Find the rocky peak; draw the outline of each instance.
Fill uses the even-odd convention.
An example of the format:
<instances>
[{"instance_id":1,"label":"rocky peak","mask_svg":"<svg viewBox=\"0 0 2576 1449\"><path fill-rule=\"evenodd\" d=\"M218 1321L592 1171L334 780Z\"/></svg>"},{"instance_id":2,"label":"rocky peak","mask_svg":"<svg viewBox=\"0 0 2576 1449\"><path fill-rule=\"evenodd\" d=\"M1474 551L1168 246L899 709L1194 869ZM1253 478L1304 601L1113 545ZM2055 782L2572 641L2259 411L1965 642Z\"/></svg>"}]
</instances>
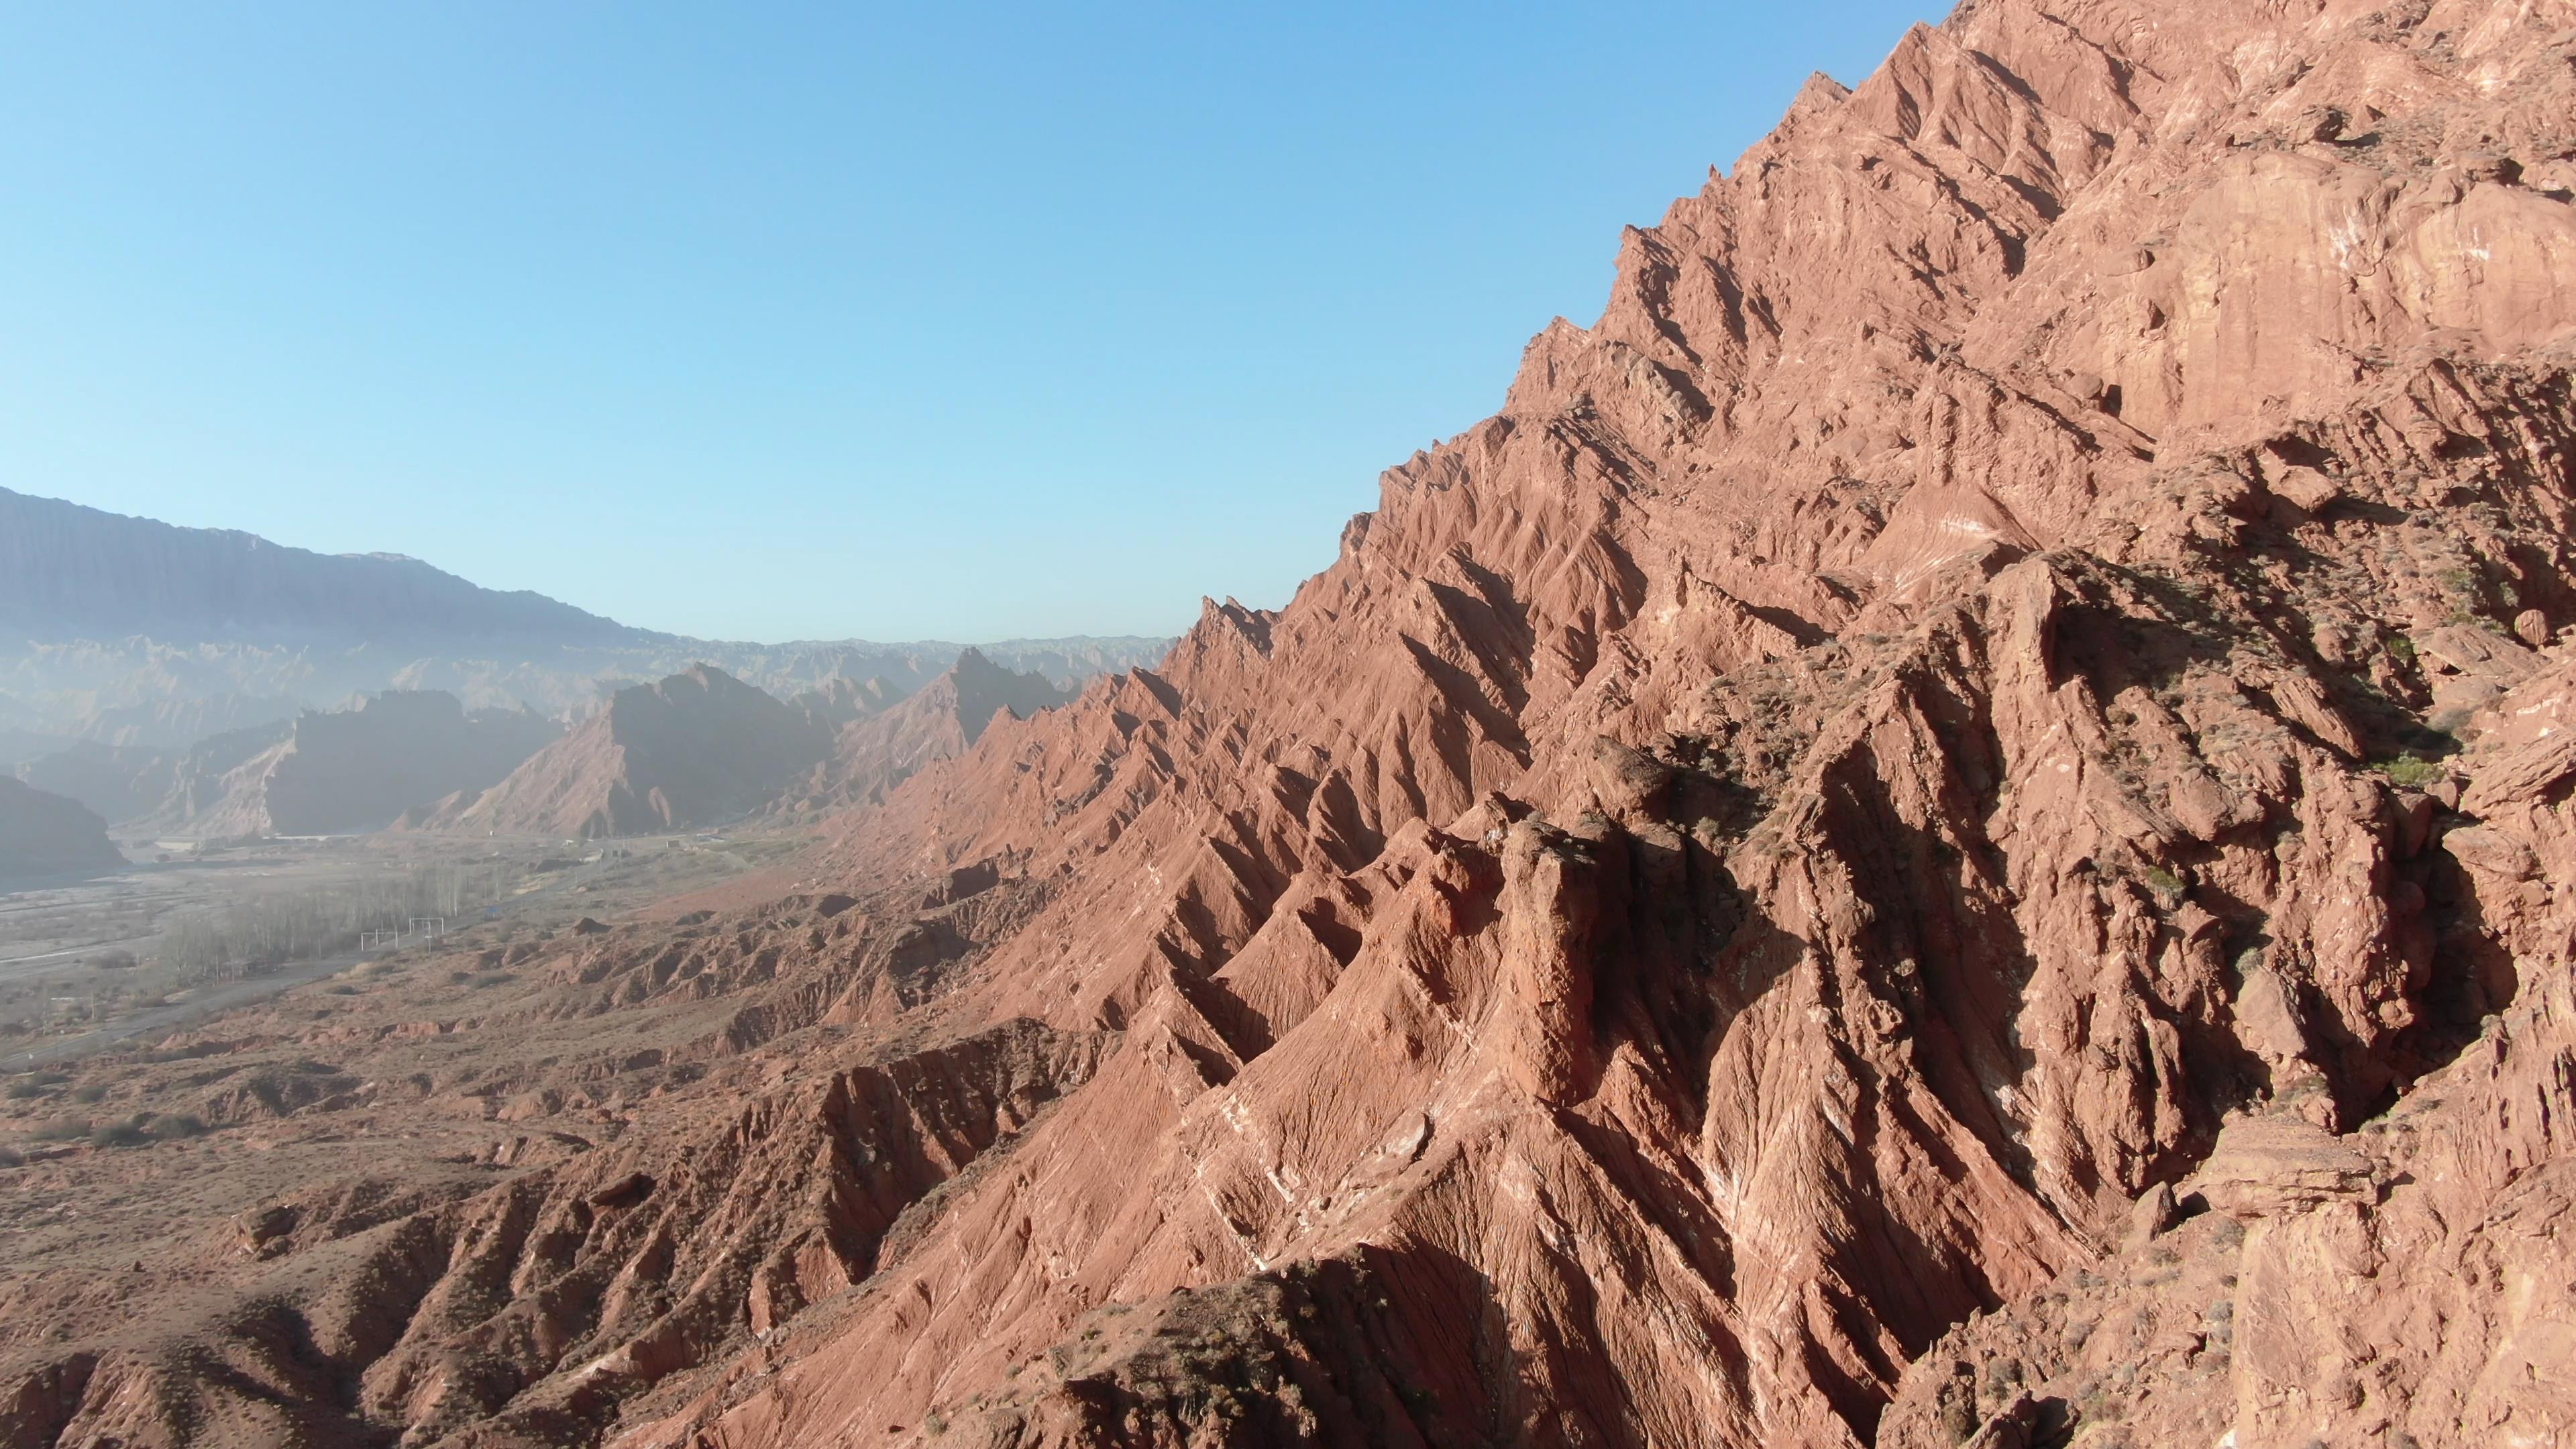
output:
<instances>
[{"instance_id":1,"label":"rocky peak","mask_svg":"<svg viewBox=\"0 0 2576 1449\"><path fill-rule=\"evenodd\" d=\"M739 947L639 926L562 964L566 1011L708 999L710 1054L767 1050L779 1080L828 1059L901 1080L866 1112L764 1095L716 1128L631 1130L576 1183L499 1184L474 1209L416 1227L437 1280L395 1344L338 1336L369 1432L757 1449L810 1443L1759 1445L2544 1443L2570 1435L2567 1213L2576 758L2550 720L2571 664L2576 208L2544 179L2576 150L2576 13L2560 2L1984 1L1906 37L1848 96L1811 84L1780 131L1620 247L1604 314L1535 338L1499 414L1391 469L1334 563L1274 614L1212 604L1167 657L931 760L841 818L828 895L726 925ZM1045 1108L996 1145L990 1048L924 1053L932 1027L1051 1043ZM599 1187L678 1178L716 1142L803 1165L634 1204L649 1227L580 1216ZM83 1390L95 1423L164 1382L138 1367ZM912 1125L959 1099L934 1175Z\"/></svg>"}]
</instances>

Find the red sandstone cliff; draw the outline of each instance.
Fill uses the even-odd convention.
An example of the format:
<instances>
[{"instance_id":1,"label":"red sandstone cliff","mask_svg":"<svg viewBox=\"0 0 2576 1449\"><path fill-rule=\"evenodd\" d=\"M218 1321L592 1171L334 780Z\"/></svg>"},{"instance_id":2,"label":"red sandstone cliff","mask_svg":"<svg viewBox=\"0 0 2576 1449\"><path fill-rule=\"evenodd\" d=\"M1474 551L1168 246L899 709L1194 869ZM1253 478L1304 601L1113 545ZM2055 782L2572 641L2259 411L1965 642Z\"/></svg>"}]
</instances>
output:
<instances>
[{"instance_id":1,"label":"red sandstone cliff","mask_svg":"<svg viewBox=\"0 0 2576 1449\"><path fill-rule=\"evenodd\" d=\"M1813 81L1776 134L1623 246L1604 316L1536 339L1500 415L1393 470L1333 565L1276 613L1213 605L1166 661L983 737L843 822L833 892L674 931L636 928L557 951L511 1022L711 1019L690 1048L726 1096L672 1079L605 1150L309 1251L195 1337L52 1352L13 1381L28 1443L165 1434L173 1412L423 1443L776 1449L821 1444L1168 1445L2550 1444L2576 1435L2570 1122L2575 1120L2576 748L2562 718L2576 625L2576 7L2559 0L1984 1L1906 39L1859 88Z\"/></svg>"},{"instance_id":2,"label":"red sandstone cliff","mask_svg":"<svg viewBox=\"0 0 2576 1449\"><path fill-rule=\"evenodd\" d=\"M629 1444L904 1440L936 1416L1001 1444L1362 1436L1377 1442L1843 1443L1867 1441L1909 1364L1965 1317L2038 1296L2122 1237L2135 1200L2199 1171L2232 1112L2287 1113L2347 1132L2446 1062L2497 1012L2535 1012L2542 1057L2561 1051L2539 981L2566 968L2542 878L2571 853L2534 770L2500 797L2539 811L2485 875L2445 842L2497 827L2439 763L2465 713L2555 660L2568 593L2569 324L2576 323L2575 123L2565 7L1988 3L1908 38L1856 91L1814 82L1776 135L1625 245L1604 317L1536 340L1502 415L1388 474L1383 504L1281 614L1213 609L1168 660L929 774L851 830L852 866L1004 860L1050 892L1045 913L995 946L974 987L996 1009L1124 1030L1128 1044L997 1180L838 1313ZM2565 1430L2549 1395L2490 1389L2474 1429L2452 1418L2430 1359L2294 1414L2275 1403L2314 1355L2369 1357L2366 1334L2228 1366L2242 1445L2406 1431L2429 1443ZM1310 1272L1370 1277L1361 1323L1300 1316ZM2564 1131L2544 1109L2504 1155L2553 1160ZM1192 1335L1121 1333L1098 1316L1125 1302ZM2504 890L2528 898L2536 955L2498 928ZM2469 1292L2500 1345L2524 1308ZM2521 1282L2563 1282L2564 1250L2543 1248Z\"/></svg>"}]
</instances>

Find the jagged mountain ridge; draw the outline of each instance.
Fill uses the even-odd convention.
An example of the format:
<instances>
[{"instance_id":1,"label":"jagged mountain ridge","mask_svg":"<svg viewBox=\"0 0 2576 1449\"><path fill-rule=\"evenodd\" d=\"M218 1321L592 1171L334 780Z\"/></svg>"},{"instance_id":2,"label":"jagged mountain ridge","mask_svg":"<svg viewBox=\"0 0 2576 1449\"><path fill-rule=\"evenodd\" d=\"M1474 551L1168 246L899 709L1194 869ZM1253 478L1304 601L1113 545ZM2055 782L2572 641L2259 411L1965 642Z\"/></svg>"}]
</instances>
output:
<instances>
[{"instance_id":1,"label":"jagged mountain ridge","mask_svg":"<svg viewBox=\"0 0 2576 1449\"><path fill-rule=\"evenodd\" d=\"M985 963L986 1010L1125 1027L1130 1043L1064 1111L1061 1168L1023 1164L831 1321L782 1352L774 1388L722 1387L634 1443L849 1441L938 1412L998 1444L1296 1439L1313 1418L1155 1397L1158 1345L1051 1360L1098 1306L1337 1263L1399 1285L1374 1364L1300 1327L1237 1328L1205 1382L1267 1357L1302 1384L1406 1378L1499 1442L1865 1442L1906 1367L1952 1322L2039 1291L2119 1238L2135 1198L2186 1176L2232 1110L2301 1110L2348 1129L2517 997L2461 903L2503 889L2397 822L2448 815L2363 768L2459 728L2566 620L2570 133L2563 7L1985 5L1915 34L1860 88L1812 83L1777 134L1624 248L1602 321L1537 339L1501 416L1395 471L1338 562L1279 615L1213 608L1168 662L931 773L850 834L854 870L928 859L1017 862L1057 903ZM2272 1443L2393 1425L2455 1443L2425 1380L2242 1425ZM1156 1143L1155 1174L1086 1175L1076 1143ZM2238 1393L2307 1393L2298 1373L2240 1358ZM1411 1411L1370 1426L1372 1443L1461 1432ZM2358 907L2324 883L2353 868L2384 884ZM2021 1412L1980 1384L1966 1430Z\"/></svg>"},{"instance_id":2,"label":"jagged mountain ridge","mask_svg":"<svg viewBox=\"0 0 2576 1449\"><path fill-rule=\"evenodd\" d=\"M1396 469L1329 569L1278 613L1214 604L1167 660L981 740L845 819L833 894L551 948L518 998L437 1034L704 1015L687 1063L716 1086L665 1080L607 1148L309 1247L200 1328L65 1349L20 1328L19 1414L31 1443L204 1424L454 1445L1177 1444L1630 1445L2541 1443L2573 1434L2569 1248L2575 736L2561 726L2576 614L2576 222L2576 6L2455 0L2407 5L1986 1L1914 34L1860 87L1812 83L1778 132L1623 248L1602 320L1537 338L1500 415ZM993 1032L1042 1046L1045 1109L991 1132ZM563 1064L551 1091L613 1078L624 1043ZM898 1143L944 1121L934 1172Z\"/></svg>"},{"instance_id":3,"label":"jagged mountain ridge","mask_svg":"<svg viewBox=\"0 0 2576 1449\"><path fill-rule=\"evenodd\" d=\"M838 677L785 703L706 664L651 685L620 690L602 711L532 757L487 790L461 792L421 821L425 828L595 838L714 824L779 807L811 813L854 801L877 799L909 774L967 748L994 719L1022 716L1062 703L1066 695L1041 674L1006 671L969 648L946 671L907 695L878 678L861 685Z\"/></svg>"},{"instance_id":4,"label":"jagged mountain ridge","mask_svg":"<svg viewBox=\"0 0 2576 1449\"><path fill-rule=\"evenodd\" d=\"M781 804L792 813L813 814L881 802L887 793L930 764L964 753L997 718L1025 719L1074 697L1041 674L1004 670L979 650L967 649L948 672L899 702L887 702L841 726L827 756Z\"/></svg>"}]
</instances>

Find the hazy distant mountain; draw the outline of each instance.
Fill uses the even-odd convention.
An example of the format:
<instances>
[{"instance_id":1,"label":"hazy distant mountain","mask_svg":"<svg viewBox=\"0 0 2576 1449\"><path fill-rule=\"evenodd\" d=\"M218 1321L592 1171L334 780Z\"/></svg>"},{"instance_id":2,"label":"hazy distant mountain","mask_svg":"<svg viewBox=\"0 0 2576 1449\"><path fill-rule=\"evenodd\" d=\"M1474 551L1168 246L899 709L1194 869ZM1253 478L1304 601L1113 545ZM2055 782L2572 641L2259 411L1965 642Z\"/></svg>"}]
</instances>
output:
<instances>
[{"instance_id":1,"label":"hazy distant mountain","mask_svg":"<svg viewBox=\"0 0 2576 1449\"><path fill-rule=\"evenodd\" d=\"M193 823L219 806L227 791L227 777L241 765L289 739L295 730L291 721L279 721L213 735L185 746L158 748L82 741L19 764L16 776L36 788L75 800L111 822L175 834L190 834Z\"/></svg>"},{"instance_id":2,"label":"hazy distant mountain","mask_svg":"<svg viewBox=\"0 0 2576 1449\"><path fill-rule=\"evenodd\" d=\"M217 735L187 747L160 749L81 742L19 765L18 778L37 788L75 801L111 822L184 838L336 833L380 828L410 809L488 787L564 732L559 723L523 710L464 710L451 694L390 691L346 709Z\"/></svg>"},{"instance_id":3,"label":"hazy distant mountain","mask_svg":"<svg viewBox=\"0 0 2576 1449\"><path fill-rule=\"evenodd\" d=\"M1008 671L970 647L930 683L903 695L879 678L857 683L842 677L786 703L711 666L699 665L652 685L620 690L605 708L481 794L461 793L418 821L428 828L589 838L704 826L766 809L802 814L875 801L921 767L963 752L999 714L1026 717L1073 697L1039 673Z\"/></svg>"},{"instance_id":4,"label":"hazy distant mountain","mask_svg":"<svg viewBox=\"0 0 2576 1449\"><path fill-rule=\"evenodd\" d=\"M135 821L156 811L169 794L178 752L82 741L18 764L16 777L35 788L73 800L112 823Z\"/></svg>"},{"instance_id":5,"label":"hazy distant mountain","mask_svg":"<svg viewBox=\"0 0 2576 1449\"><path fill-rule=\"evenodd\" d=\"M702 662L783 700L837 681L873 681L889 704L947 672L963 646L948 642L802 641L775 645L697 640L629 627L533 593L491 591L412 559L392 555L326 556L233 531L185 528L0 489L0 735L21 740L0 764L33 759L38 736L171 753L223 732L281 722L388 690L449 692L468 710L521 707L572 721L588 717L620 689L665 678ZM1076 637L987 643L982 652L1003 670L1040 673L1059 687L1160 661L1169 639Z\"/></svg>"},{"instance_id":6,"label":"hazy distant mountain","mask_svg":"<svg viewBox=\"0 0 2576 1449\"><path fill-rule=\"evenodd\" d=\"M0 725L0 772L5 772L7 768L62 751L74 743L73 739L55 735L32 733Z\"/></svg>"},{"instance_id":7,"label":"hazy distant mountain","mask_svg":"<svg viewBox=\"0 0 2576 1449\"><path fill-rule=\"evenodd\" d=\"M761 808L821 759L831 744L830 716L788 704L711 666L701 665L653 684L620 690L604 710L527 761L490 789L449 800L430 820L431 828L588 838L643 833L712 823Z\"/></svg>"},{"instance_id":8,"label":"hazy distant mountain","mask_svg":"<svg viewBox=\"0 0 2576 1449\"><path fill-rule=\"evenodd\" d=\"M189 822L191 833L218 837L323 834L380 829L414 806L427 806L462 791L479 791L497 782L564 732L558 725L524 710L465 711L452 694L390 690L345 711L303 714L285 738L224 774L219 799Z\"/></svg>"},{"instance_id":9,"label":"hazy distant mountain","mask_svg":"<svg viewBox=\"0 0 2576 1449\"><path fill-rule=\"evenodd\" d=\"M781 803L783 808L800 814L877 801L927 765L963 753L1000 713L1024 718L1072 699L1075 691L1058 687L1041 673L1004 670L978 649L966 649L949 671L898 702L843 725L835 736L830 755Z\"/></svg>"},{"instance_id":10,"label":"hazy distant mountain","mask_svg":"<svg viewBox=\"0 0 2576 1449\"><path fill-rule=\"evenodd\" d=\"M101 818L73 800L37 790L13 778L0 777L0 876L18 876L114 867L125 860L109 840Z\"/></svg>"},{"instance_id":11,"label":"hazy distant mountain","mask_svg":"<svg viewBox=\"0 0 2576 1449\"><path fill-rule=\"evenodd\" d=\"M109 639L140 635L171 643L243 640L301 640L378 644L409 640L447 647L464 640L645 645L666 640L533 593L488 590L413 559L390 554L326 555L276 544L245 532L181 527L0 489L0 628L36 640Z\"/></svg>"}]
</instances>

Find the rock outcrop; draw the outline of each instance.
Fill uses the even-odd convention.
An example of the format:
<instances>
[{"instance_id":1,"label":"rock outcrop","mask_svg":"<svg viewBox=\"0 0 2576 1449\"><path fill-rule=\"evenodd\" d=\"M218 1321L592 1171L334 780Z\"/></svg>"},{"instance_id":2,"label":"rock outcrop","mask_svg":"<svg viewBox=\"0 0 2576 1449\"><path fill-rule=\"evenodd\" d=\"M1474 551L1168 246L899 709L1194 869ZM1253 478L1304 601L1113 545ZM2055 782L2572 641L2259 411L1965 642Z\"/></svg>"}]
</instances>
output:
<instances>
[{"instance_id":1,"label":"rock outcrop","mask_svg":"<svg viewBox=\"0 0 2576 1449\"><path fill-rule=\"evenodd\" d=\"M594 838L654 832L721 822L764 807L814 766L830 745L829 712L791 706L706 664L656 683L619 690L597 714L527 760L490 789L449 800L429 821L430 826L486 833Z\"/></svg>"},{"instance_id":2,"label":"rock outcrop","mask_svg":"<svg viewBox=\"0 0 2576 1449\"><path fill-rule=\"evenodd\" d=\"M182 748L158 749L82 742L30 761L19 768L18 777L38 788L75 799L113 823L139 823L157 831L196 835L195 823L220 806L227 796L227 780L238 768L286 743L295 728L291 721L219 733Z\"/></svg>"},{"instance_id":3,"label":"rock outcrop","mask_svg":"<svg viewBox=\"0 0 2576 1449\"><path fill-rule=\"evenodd\" d=\"M1166 658L981 738L840 820L826 897L586 938L506 1022L702 1022L705 1059L773 1073L947 1073L958 1164L869 1198L844 1155L881 1137L774 1092L708 1135L720 1103L666 1079L614 1149L370 1231L363 1270L310 1259L151 1358L114 1341L37 1345L13 1378L27 1442L144 1441L212 1405L418 1443L777 1449L792 1445L1697 1445L2548 1444L2576 1434L2570 1262L2576 750L2561 714L2576 667L2576 397L2576 8L2560 0L1982 1L1906 38L1861 86L1811 81L1777 132L1622 246L1605 314L1536 338L1500 414L1392 470L1333 564L1276 613L1214 602ZM989 1047L937 1054L1006 1030L1048 1059L1049 1104L998 1145ZM392 1282L398 1325L338 1309Z\"/></svg>"},{"instance_id":4,"label":"rock outcrop","mask_svg":"<svg viewBox=\"0 0 2576 1449\"><path fill-rule=\"evenodd\" d=\"M108 837L103 819L71 799L37 790L15 779L0 776L0 877L42 876L66 872L110 869L126 862Z\"/></svg>"},{"instance_id":5,"label":"rock outcrop","mask_svg":"<svg viewBox=\"0 0 2576 1449\"><path fill-rule=\"evenodd\" d=\"M829 755L782 803L791 812L809 813L883 801L887 793L929 765L964 753L998 717L1021 721L1073 697L1040 673L1003 670L979 650L967 649L947 672L898 702L888 702L883 688L874 693L875 707L847 720L836 732Z\"/></svg>"},{"instance_id":6,"label":"rock outcrop","mask_svg":"<svg viewBox=\"0 0 2576 1449\"><path fill-rule=\"evenodd\" d=\"M465 711L453 695L433 691L383 693L344 711L304 713L276 744L222 774L217 801L186 819L189 833L221 837L344 833L382 829L404 813L465 792L477 793L501 780L564 732L558 725L526 711ZM179 787L183 766L174 768L173 791Z\"/></svg>"}]
</instances>

